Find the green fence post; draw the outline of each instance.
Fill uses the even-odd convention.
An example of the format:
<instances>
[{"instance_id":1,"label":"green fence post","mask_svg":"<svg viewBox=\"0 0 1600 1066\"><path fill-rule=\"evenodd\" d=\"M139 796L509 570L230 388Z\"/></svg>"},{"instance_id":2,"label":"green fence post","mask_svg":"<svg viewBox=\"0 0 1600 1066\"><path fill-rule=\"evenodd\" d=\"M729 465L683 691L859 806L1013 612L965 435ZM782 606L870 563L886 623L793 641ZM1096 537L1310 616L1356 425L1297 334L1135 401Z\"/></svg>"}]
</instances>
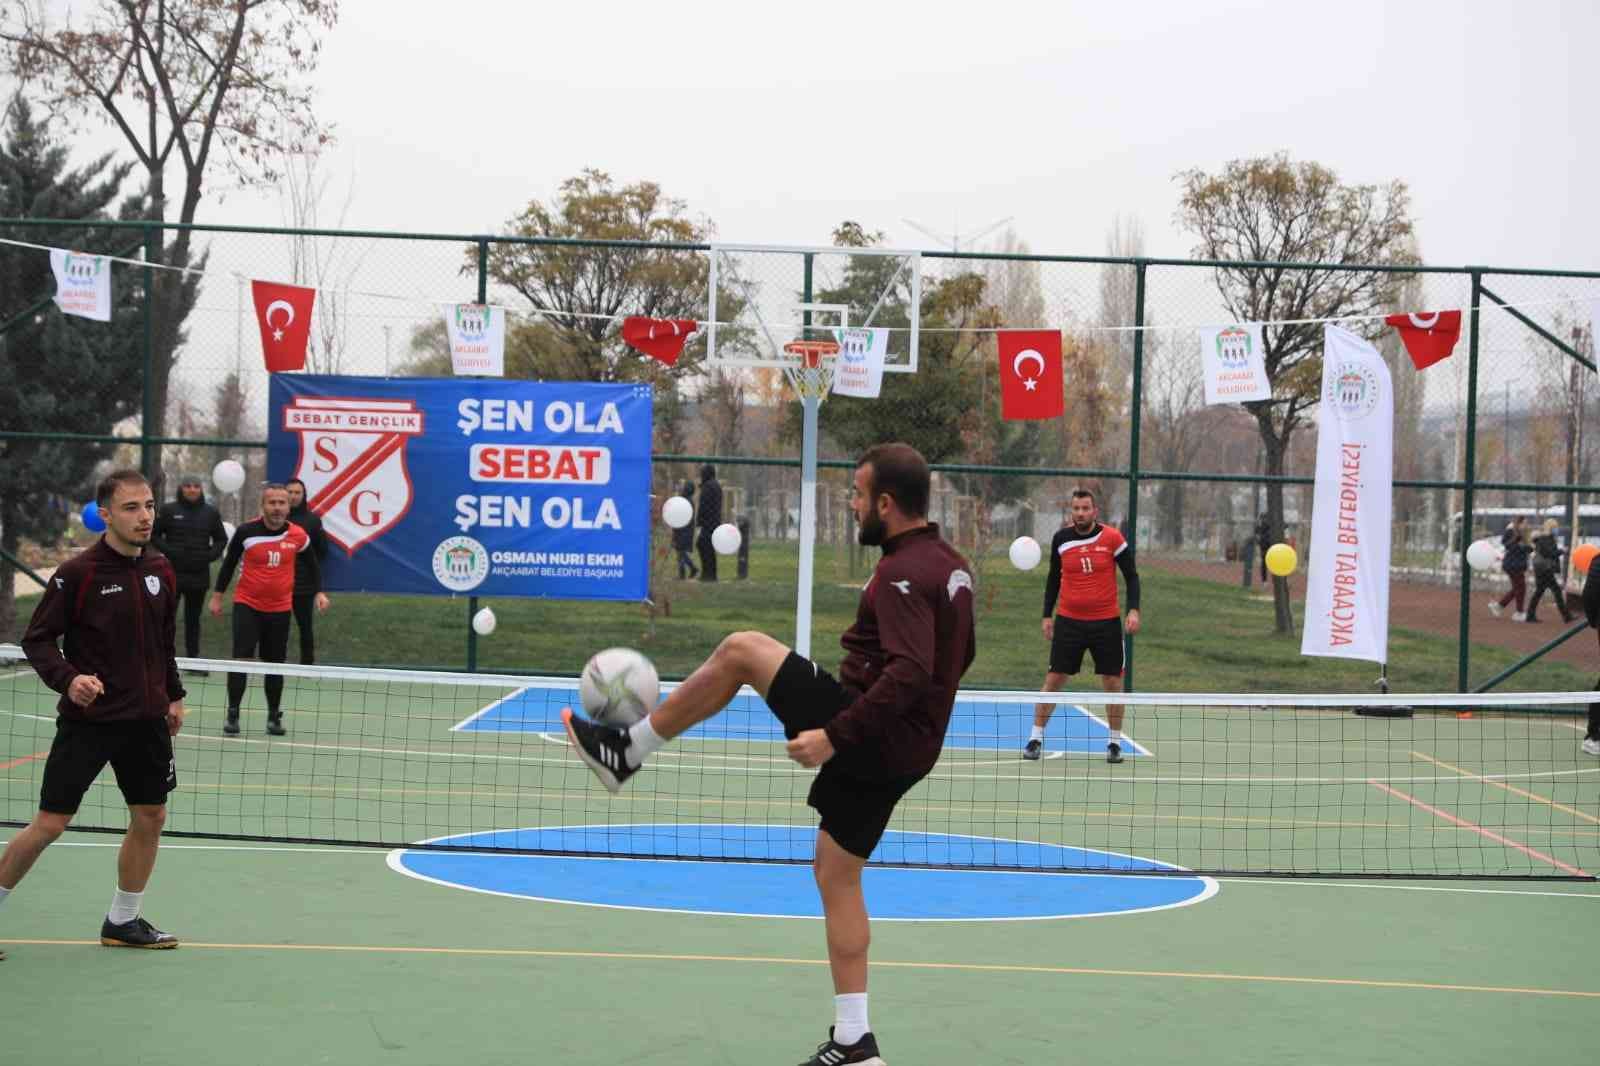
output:
<instances>
[{"instance_id":1,"label":"green fence post","mask_svg":"<svg viewBox=\"0 0 1600 1066\"><path fill-rule=\"evenodd\" d=\"M1479 354L1479 310L1482 268L1471 268L1471 286L1468 389L1466 419L1463 480L1464 488L1459 556L1460 578L1460 598L1458 632L1458 692L1469 692L1469 650L1471 571L1467 558L1467 550L1471 542L1476 474L1475 443L1476 402Z\"/></svg>"},{"instance_id":2,"label":"green fence post","mask_svg":"<svg viewBox=\"0 0 1600 1066\"><path fill-rule=\"evenodd\" d=\"M467 623L467 672L477 671L477 634L473 621L479 609L479 598L475 595L471 595L468 602ZM477 282L476 299L479 304L487 304L488 256L489 240L480 236L477 240Z\"/></svg>"},{"instance_id":3,"label":"green fence post","mask_svg":"<svg viewBox=\"0 0 1600 1066\"><path fill-rule=\"evenodd\" d=\"M1127 543L1137 562L1138 504L1140 481L1140 452L1142 377L1142 363L1144 347L1145 296L1147 263L1143 259L1134 261L1136 282L1130 420L1130 444L1128 482L1129 490ZM1125 638L1126 654L1123 679L1125 691L1132 691L1134 686L1134 652L1135 638L1131 635Z\"/></svg>"},{"instance_id":4,"label":"green fence post","mask_svg":"<svg viewBox=\"0 0 1600 1066\"><path fill-rule=\"evenodd\" d=\"M154 456L152 452L151 429L155 421L153 388L152 384L154 365L154 317L153 313L155 276L154 268L148 264L153 263L159 253L159 230L148 225L144 227L143 258L147 265L142 268L144 291L143 317L144 337L143 341L142 410L140 433L140 468L147 479L154 476Z\"/></svg>"}]
</instances>

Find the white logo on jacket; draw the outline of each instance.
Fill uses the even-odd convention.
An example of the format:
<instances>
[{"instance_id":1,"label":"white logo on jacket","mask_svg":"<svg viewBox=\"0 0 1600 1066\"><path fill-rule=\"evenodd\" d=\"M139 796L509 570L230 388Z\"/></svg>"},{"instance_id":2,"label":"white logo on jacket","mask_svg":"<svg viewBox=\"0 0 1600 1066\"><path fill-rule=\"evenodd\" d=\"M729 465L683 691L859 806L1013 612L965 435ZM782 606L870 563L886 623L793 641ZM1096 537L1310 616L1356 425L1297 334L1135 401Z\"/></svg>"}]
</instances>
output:
<instances>
[{"instance_id":1,"label":"white logo on jacket","mask_svg":"<svg viewBox=\"0 0 1600 1066\"><path fill-rule=\"evenodd\" d=\"M102 596L122 592L124 591L123 587L119 585L112 585L101 588L100 593Z\"/></svg>"},{"instance_id":2,"label":"white logo on jacket","mask_svg":"<svg viewBox=\"0 0 1600 1066\"><path fill-rule=\"evenodd\" d=\"M971 577L965 570L958 569L951 572L947 585L947 596L952 602L957 591L964 588L970 595L973 585Z\"/></svg>"},{"instance_id":3,"label":"white logo on jacket","mask_svg":"<svg viewBox=\"0 0 1600 1066\"><path fill-rule=\"evenodd\" d=\"M161 590L161 582L159 577L155 575L145 575L144 582L147 589L152 596L159 595Z\"/></svg>"},{"instance_id":4,"label":"white logo on jacket","mask_svg":"<svg viewBox=\"0 0 1600 1066\"><path fill-rule=\"evenodd\" d=\"M910 595L910 584L909 580L890 581L891 585L900 591L902 595Z\"/></svg>"}]
</instances>

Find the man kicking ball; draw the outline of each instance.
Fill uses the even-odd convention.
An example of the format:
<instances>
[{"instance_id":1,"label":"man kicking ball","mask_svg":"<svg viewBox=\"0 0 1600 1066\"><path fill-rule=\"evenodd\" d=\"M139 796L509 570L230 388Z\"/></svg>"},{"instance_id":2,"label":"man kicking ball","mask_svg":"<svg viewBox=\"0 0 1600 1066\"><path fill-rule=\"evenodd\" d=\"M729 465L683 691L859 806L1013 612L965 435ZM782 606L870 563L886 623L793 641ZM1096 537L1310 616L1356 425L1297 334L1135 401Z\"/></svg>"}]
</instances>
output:
<instances>
[{"instance_id":1,"label":"man kicking ball","mask_svg":"<svg viewBox=\"0 0 1600 1066\"><path fill-rule=\"evenodd\" d=\"M695 724L718 714L745 684L759 692L784 726L789 757L806 768L819 767L807 800L820 814L813 868L822 903L835 1000L835 1023L806 1066L883 1065L869 1022L867 1000L869 921L861 885L862 868L883 835L899 799L929 772L938 759L961 677L975 655L972 578L966 561L926 518L930 487L928 463L913 447L899 443L873 446L857 462L852 500L860 544L882 547L882 556L861 595L857 618L840 640L845 653L837 679L763 632L735 632L650 715L627 730L602 727L563 709L562 718L577 753L611 791L616 793L651 754Z\"/></svg>"}]
</instances>

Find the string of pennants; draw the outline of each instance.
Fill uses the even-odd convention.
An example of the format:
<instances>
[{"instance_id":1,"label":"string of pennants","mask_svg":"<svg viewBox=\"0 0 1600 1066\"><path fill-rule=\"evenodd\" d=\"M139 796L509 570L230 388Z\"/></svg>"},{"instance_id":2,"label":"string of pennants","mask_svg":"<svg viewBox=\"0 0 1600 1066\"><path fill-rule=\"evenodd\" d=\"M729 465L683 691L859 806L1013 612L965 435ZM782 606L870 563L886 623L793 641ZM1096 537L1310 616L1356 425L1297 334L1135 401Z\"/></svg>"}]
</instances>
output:
<instances>
[{"instance_id":1,"label":"string of pennants","mask_svg":"<svg viewBox=\"0 0 1600 1066\"><path fill-rule=\"evenodd\" d=\"M1249 323L1199 328L1206 404L1237 403L1270 400L1271 390L1264 367L1263 327L1277 325L1382 320L1396 330L1416 369L1423 370L1452 355L1461 334L1462 311L1454 310ZM1064 376L1060 330L996 328L1003 419L1012 420L1054 419L1064 414ZM265 369L270 372L290 372L304 369L317 288L251 279L252 298L260 332ZM1 238L0 243L48 251L57 289L54 300L62 313L104 322L112 318L111 262L194 273L201 271L102 255L93 255ZM440 302L456 375L504 376L505 315L511 310L494 304ZM620 333L624 342L637 351L670 367L675 365L690 337L705 324L694 319L624 316ZM1095 326L1089 331L1176 330L1197 328L1190 326ZM616 316L534 310L533 316L553 315L614 320ZM1600 299L1589 301L1595 337L1600 335ZM882 359L883 343L866 345L867 358ZM378 293L368 295L416 303L412 298ZM1567 304L1584 301L1559 298L1539 304Z\"/></svg>"}]
</instances>

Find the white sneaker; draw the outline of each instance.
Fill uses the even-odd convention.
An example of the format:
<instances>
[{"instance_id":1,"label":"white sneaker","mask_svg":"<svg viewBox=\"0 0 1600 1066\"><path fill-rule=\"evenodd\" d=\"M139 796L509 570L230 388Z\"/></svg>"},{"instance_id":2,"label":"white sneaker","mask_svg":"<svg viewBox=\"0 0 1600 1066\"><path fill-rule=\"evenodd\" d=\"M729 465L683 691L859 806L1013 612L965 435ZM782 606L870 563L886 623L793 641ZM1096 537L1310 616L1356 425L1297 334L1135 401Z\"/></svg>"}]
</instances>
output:
<instances>
[{"instance_id":1,"label":"white sneaker","mask_svg":"<svg viewBox=\"0 0 1600 1066\"><path fill-rule=\"evenodd\" d=\"M1585 754L1593 756L1600 756L1600 740L1589 738L1585 738L1582 742L1582 749Z\"/></svg>"},{"instance_id":2,"label":"white sneaker","mask_svg":"<svg viewBox=\"0 0 1600 1066\"><path fill-rule=\"evenodd\" d=\"M1502 609L1499 603L1495 601L1489 601L1488 608L1491 615L1497 618L1501 617L1502 613Z\"/></svg>"},{"instance_id":3,"label":"white sneaker","mask_svg":"<svg viewBox=\"0 0 1600 1066\"><path fill-rule=\"evenodd\" d=\"M1526 615L1522 612L1514 612L1511 618L1512 621L1518 623L1522 623L1526 621Z\"/></svg>"}]
</instances>

